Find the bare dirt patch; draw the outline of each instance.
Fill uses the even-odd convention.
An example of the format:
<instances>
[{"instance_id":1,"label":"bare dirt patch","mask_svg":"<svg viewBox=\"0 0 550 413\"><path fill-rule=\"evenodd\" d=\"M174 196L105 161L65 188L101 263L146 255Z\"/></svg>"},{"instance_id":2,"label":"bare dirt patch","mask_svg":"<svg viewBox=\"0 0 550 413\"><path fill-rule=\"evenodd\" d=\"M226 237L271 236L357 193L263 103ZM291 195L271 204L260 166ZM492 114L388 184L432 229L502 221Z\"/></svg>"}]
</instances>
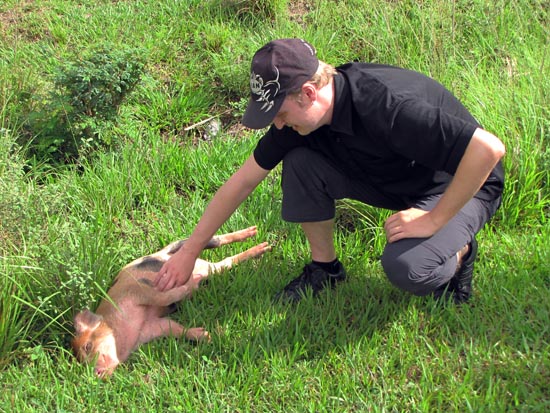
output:
<instances>
[{"instance_id":1,"label":"bare dirt patch","mask_svg":"<svg viewBox=\"0 0 550 413\"><path fill-rule=\"evenodd\" d=\"M308 0L302 0L296 1L289 2L288 9L290 19L302 25L305 23L303 17L308 13L314 8L313 2Z\"/></svg>"},{"instance_id":2,"label":"bare dirt patch","mask_svg":"<svg viewBox=\"0 0 550 413\"><path fill-rule=\"evenodd\" d=\"M41 18L45 11L37 5L35 1L29 0L22 0L14 6L2 6L0 9L0 38L9 41L17 40L19 37L29 41L37 41L50 34L44 24L41 24Z\"/></svg>"}]
</instances>

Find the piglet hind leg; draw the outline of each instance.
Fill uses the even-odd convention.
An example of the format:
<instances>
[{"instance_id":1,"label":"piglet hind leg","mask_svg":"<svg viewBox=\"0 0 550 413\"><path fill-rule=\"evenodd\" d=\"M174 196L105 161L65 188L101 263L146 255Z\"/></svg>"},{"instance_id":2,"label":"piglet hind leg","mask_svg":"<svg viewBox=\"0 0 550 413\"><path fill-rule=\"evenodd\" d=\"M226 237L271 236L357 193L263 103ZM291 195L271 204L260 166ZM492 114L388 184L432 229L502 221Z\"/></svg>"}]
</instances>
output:
<instances>
[{"instance_id":1,"label":"piglet hind leg","mask_svg":"<svg viewBox=\"0 0 550 413\"><path fill-rule=\"evenodd\" d=\"M224 259L218 262L209 264L209 274L216 273L229 269L233 266L244 261L260 256L271 249L271 248L267 242L265 242L252 247L245 251Z\"/></svg>"},{"instance_id":2,"label":"piglet hind leg","mask_svg":"<svg viewBox=\"0 0 550 413\"><path fill-rule=\"evenodd\" d=\"M230 233L218 235L213 237L208 243L205 247L205 249L216 248L220 246L236 242L241 242L257 234L257 226L252 226L245 229L237 231Z\"/></svg>"}]
</instances>

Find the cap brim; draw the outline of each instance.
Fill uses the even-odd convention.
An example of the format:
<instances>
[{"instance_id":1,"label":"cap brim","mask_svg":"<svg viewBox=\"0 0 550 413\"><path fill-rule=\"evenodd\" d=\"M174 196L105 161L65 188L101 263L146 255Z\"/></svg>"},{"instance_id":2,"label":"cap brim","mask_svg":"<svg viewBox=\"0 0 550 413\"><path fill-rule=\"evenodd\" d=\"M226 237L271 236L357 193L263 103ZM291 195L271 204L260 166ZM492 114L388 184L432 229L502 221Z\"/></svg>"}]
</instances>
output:
<instances>
[{"instance_id":1,"label":"cap brim","mask_svg":"<svg viewBox=\"0 0 550 413\"><path fill-rule=\"evenodd\" d=\"M241 123L245 126L252 129L262 129L270 125L280 109L284 100L285 96L281 94L274 99L272 108L268 111L262 110L264 103L257 101L257 97L253 96L250 99L246 110L243 116Z\"/></svg>"}]
</instances>

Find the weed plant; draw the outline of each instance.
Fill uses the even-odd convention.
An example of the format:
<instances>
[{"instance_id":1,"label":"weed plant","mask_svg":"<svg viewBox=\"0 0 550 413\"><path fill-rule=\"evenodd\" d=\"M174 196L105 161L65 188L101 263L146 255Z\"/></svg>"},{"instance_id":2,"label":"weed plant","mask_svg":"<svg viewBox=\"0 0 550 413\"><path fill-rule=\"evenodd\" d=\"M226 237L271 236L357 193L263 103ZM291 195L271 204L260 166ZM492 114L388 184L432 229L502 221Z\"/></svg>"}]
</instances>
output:
<instances>
[{"instance_id":1,"label":"weed plant","mask_svg":"<svg viewBox=\"0 0 550 413\"><path fill-rule=\"evenodd\" d=\"M240 0L79 1L45 0L39 2L6 0L0 6L0 145L0 315L0 411L13 412L197 412L427 412L442 411L505 412L544 412L550 409L549 263L550 259L550 152L549 7L543 0L330 1ZM262 133L244 130L238 122L246 103L249 63L254 52L267 41L280 37L304 37L317 47L320 58L334 64L357 60L399 65L429 74L454 91L482 124L506 142L506 189L501 209L479 236L480 248L472 302L466 306L438 305L430 299L410 296L393 288L384 276L378 260L385 243L382 226L388 213L351 201L338 202L336 237L338 253L349 273L349 281L337 289L288 307L271 299L311 258L300 228L280 221L280 171L276 169L220 230L224 233L257 224L258 239L205 252L203 258L218 260L265 240L274 246L270 253L214 278L173 316L187 326L204 326L212 333L212 343L196 346L182 340L162 339L141 347L107 382L98 380L90 367L77 364L68 349L74 314L82 308L97 306L121 266L190 233L212 195L249 155ZM46 104L53 94L63 91L54 74L107 45L111 55L128 63L131 83L123 99L115 98L99 111L117 110L92 136L105 142L59 163L52 157L34 161L32 144L48 148L55 139L74 139L76 128L46 134L28 128L33 112L54 123L63 115ZM211 121L221 122L221 131L213 136L206 130ZM64 86L80 86L65 77ZM69 66L81 74L86 66Z\"/></svg>"}]
</instances>

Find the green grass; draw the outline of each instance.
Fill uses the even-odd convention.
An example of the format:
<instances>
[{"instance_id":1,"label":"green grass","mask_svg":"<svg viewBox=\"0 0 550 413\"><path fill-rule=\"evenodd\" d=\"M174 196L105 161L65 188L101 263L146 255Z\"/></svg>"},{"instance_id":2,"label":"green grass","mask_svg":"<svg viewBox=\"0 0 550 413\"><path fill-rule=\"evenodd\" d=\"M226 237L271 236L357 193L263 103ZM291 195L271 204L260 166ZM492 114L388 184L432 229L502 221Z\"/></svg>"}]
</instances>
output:
<instances>
[{"instance_id":1,"label":"green grass","mask_svg":"<svg viewBox=\"0 0 550 413\"><path fill-rule=\"evenodd\" d=\"M0 146L0 275L0 412L132 412L136 411L293 412L544 412L550 410L550 302L547 297L550 286L550 182L549 39L550 16L547 2L531 0L375 1L194 0L182 1L4 1L0 6ZM299 228L281 221L279 169L267 178L221 229L227 232L258 224L258 239L205 252L202 256L215 261L267 239L274 249L259 260L249 261L213 279L173 316L188 326L205 326L213 335L212 343L195 346L183 340L164 339L142 346L108 381L98 381L90 367L76 364L68 349L74 312L97 305L121 266L190 233L214 192L248 156L261 135L237 127L246 99L249 62L255 50L274 37L303 36L316 46L321 58L331 63L362 60L401 65L427 73L453 89L482 124L506 142L506 191L501 209L480 235L480 258L476 267L475 292L471 304L461 307L436 305L431 299L410 296L390 286L377 260L384 246L382 226L387 213L350 201L339 202L336 237L337 250L349 273L349 281L334 291L291 307L272 303L272 296L309 262L308 246ZM102 132L108 145L67 165L50 165L27 157L29 146L41 139L40 131L29 129L29 119L38 114L49 117L47 101L56 68L105 43L121 50L141 48L146 68L140 83L120 108L116 121ZM222 121L222 134L210 141L204 140L204 125L192 126L214 115Z\"/></svg>"}]
</instances>

